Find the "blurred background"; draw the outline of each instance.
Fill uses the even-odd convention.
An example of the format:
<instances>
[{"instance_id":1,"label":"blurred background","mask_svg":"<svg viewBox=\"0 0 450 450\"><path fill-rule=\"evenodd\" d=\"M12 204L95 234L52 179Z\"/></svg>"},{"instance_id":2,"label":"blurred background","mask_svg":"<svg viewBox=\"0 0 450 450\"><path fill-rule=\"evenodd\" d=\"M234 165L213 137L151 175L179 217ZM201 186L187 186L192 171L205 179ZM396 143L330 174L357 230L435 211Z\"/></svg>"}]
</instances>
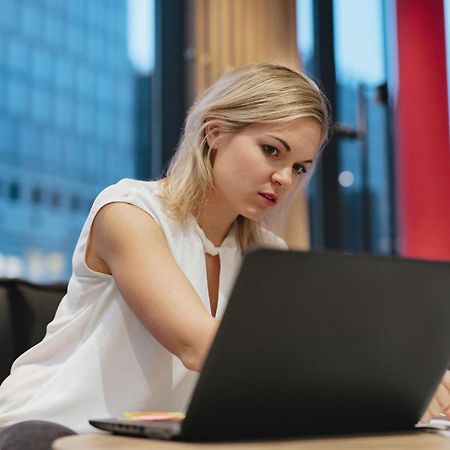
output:
<instances>
[{"instance_id":1,"label":"blurred background","mask_svg":"<svg viewBox=\"0 0 450 450\"><path fill-rule=\"evenodd\" d=\"M297 199L287 236L296 248L325 249L450 260L450 165L448 88L450 52L450 0L203 0L0 0L0 276L19 277L39 282L64 281L70 276L72 251L93 200L101 189L126 177L144 179L159 178L177 143L186 112L195 97L223 72L238 65L260 61L278 62L306 72L323 88L332 105L334 132L305 195Z\"/></svg>"}]
</instances>

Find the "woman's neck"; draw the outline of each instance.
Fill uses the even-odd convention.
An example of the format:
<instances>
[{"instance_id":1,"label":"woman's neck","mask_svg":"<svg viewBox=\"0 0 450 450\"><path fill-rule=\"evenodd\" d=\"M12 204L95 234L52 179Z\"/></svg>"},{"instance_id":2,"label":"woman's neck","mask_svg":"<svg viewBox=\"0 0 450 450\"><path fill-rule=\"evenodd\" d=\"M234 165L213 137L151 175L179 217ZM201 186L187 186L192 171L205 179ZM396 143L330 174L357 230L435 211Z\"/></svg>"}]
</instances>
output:
<instances>
[{"instance_id":1,"label":"woman's neck","mask_svg":"<svg viewBox=\"0 0 450 450\"><path fill-rule=\"evenodd\" d=\"M226 210L220 202L215 201L214 196L210 194L205 201L196 218L198 224L205 234L208 239L216 246L220 246L225 238L226 238L237 216L229 211Z\"/></svg>"}]
</instances>

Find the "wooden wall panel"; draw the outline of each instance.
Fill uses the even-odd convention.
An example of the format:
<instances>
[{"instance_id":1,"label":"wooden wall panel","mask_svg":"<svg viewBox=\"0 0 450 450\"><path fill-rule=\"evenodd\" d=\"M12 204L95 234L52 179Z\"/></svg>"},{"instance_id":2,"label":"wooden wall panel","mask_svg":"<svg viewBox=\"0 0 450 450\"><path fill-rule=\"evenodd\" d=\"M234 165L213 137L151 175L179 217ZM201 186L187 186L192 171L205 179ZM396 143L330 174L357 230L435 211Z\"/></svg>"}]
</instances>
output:
<instances>
[{"instance_id":1,"label":"wooden wall panel","mask_svg":"<svg viewBox=\"0 0 450 450\"><path fill-rule=\"evenodd\" d=\"M188 3L193 10L194 20L188 28L188 33L194 36L196 84L195 93L202 91L223 73L230 68L250 63L265 61L284 64L299 69L299 60L296 43L295 0L193 0Z\"/></svg>"}]
</instances>

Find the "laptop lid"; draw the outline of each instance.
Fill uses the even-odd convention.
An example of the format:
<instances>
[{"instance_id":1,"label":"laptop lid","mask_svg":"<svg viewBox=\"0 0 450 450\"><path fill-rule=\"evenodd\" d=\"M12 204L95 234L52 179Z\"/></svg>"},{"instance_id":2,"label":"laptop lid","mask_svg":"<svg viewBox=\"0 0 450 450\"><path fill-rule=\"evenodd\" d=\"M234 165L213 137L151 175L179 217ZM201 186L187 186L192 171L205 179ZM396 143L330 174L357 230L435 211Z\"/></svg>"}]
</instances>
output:
<instances>
[{"instance_id":1,"label":"laptop lid","mask_svg":"<svg viewBox=\"0 0 450 450\"><path fill-rule=\"evenodd\" d=\"M420 418L450 360L450 263L410 260L386 257L269 250L252 251L246 256L220 327L198 382L182 427L181 440L198 440L241 439L373 432L411 429Z\"/></svg>"}]
</instances>

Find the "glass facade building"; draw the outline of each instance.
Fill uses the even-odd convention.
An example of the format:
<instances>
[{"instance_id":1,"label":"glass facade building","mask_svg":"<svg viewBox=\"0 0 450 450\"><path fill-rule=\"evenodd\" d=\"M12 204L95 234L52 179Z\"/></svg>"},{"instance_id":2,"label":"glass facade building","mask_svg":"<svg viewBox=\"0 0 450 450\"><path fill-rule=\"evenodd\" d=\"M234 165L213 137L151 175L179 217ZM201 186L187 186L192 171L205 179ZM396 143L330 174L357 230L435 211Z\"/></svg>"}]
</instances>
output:
<instances>
[{"instance_id":1,"label":"glass facade building","mask_svg":"<svg viewBox=\"0 0 450 450\"><path fill-rule=\"evenodd\" d=\"M0 19L0 276L15 276L42 281L67 279L71 271L71 257L76 241L93 199L102 188L123 178L136 176L137 161L142 161L141 152L148 152L147 130L136 127L136 113L142 113L142 106L136 106L136 99L142 99L138 91L143 85L145 94L149 87L135 73L127 53L127 2L123 0L2 0ZM139 117L140 121L148 124L148 117Z\"/></svg>"}]
</instances>

